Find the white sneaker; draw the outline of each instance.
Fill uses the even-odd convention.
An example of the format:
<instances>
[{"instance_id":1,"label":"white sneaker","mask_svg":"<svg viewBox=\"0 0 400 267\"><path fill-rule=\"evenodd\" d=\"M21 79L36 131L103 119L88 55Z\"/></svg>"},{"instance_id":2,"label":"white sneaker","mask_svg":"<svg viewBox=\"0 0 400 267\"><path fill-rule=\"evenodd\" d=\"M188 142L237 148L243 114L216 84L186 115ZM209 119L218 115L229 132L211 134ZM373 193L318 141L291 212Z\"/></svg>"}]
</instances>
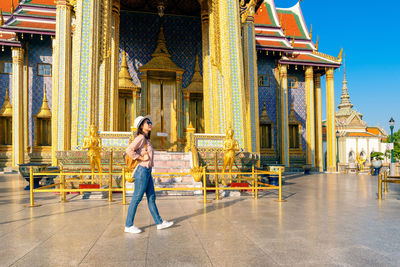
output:
<instances>
[{"instance_id":1,"label":"white sneaker","mask_svg":"<svg viewBox=\"0 0 400 267\"><path fill-rule=\"evenodd\" d=\"M125 227L125 228L124 232L137 234L142 232L142 230L138 228L133 225L134 226L129 227Z\"/></svg>"},{"instance_id":2,"label":"white sneaker","mask_svg":"<svg viewBox=\"0 0 400 267\"><path fill-rule=\"evenodd\" d=\"M163 221L162 223L157 225L157 230L158 230L164 229L170 227L175 223L173 222Z\"/></svg>"}]
</instances>

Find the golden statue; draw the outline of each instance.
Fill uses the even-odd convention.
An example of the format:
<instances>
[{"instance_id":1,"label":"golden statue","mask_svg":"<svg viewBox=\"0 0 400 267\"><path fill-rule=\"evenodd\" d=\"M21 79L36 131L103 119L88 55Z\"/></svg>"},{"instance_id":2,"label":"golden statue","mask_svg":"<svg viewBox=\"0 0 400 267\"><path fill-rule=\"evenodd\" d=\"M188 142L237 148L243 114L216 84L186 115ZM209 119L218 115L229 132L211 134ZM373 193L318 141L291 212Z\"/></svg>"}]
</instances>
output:
<instances>
[{"instance_id":1,"label":"golden statue","mask_svg":"<svg viewBox=\"0 0 400 267\"><path fill-rule=\"evenodd\" d=\"M366 160L366 159L360 156L359 153L357 153L356 160L359 170L360 171L362 172L364 169L364 164Z\"/></svg>"},{"instance_id":2,"label":"golden statue","mask_svg":"<svg viewBox=\"0 0 400 267\"><path fill-rule=\"evenodd\" d=\"M232 169L235 158L235 154L239 149L238 141L233 138L234 134L234 131L230 125L226 130L226 137L223 144L224 159L223 160L223 169L222 169L224 180L225 178L224 174L227 166L229 167L229 175L231 179L231 177ZM226 185L225 179L222 184Z\"/></svg>"},{"instance_id":3,"label":"golden statue","mask_svg":"<svg viewBox=\"0 0 400 267\"><path fill-rule=\"evenodd\" d=\"M99 173L103 172L102 171L101 164L101 157L100 153L102 148L102 145L101 140L97 132L98 130L97 126L93 124L89 126L89 135L84 138L83 143L82 149L88 149L88 156L91 167L91 172L94 174L95 170L96 165ZM92 184L93 182L93 174L92 176Z\"/></svg>"}]
</instances>

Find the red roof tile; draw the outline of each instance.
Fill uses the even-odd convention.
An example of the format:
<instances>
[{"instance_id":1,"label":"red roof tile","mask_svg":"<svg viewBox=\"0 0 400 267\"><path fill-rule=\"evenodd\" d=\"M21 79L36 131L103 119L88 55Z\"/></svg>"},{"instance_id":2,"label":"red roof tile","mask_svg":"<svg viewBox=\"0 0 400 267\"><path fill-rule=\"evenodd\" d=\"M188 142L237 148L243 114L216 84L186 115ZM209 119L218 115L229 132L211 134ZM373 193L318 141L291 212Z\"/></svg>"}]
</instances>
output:
<instances>
[{"instance_id":1,"label":"red roof tile","mask_svg":"<svg viewBox=\"0 0 400 267\"><path fill-rule=\"evenodd\" d=\"M282 24L282 28L286 31L286 35L289 36L304 37L300 30L295 17L293 14L282 13L278 13L279 19L280 20Z\"/></svg>"},{"instance_id":2,"label":"red roof tile","mask_svg":"<svg viewBox=\"0 0 400 267\"><path fill-rule=\"evenodd\" d=\"M31 22L33 21L20 21L16 23L14 23L11 25L9 25L13 28L27 28L40 29L55 30L56 28L56 24L54 23L33 22Z\"/></svg>"},{"instance_id":3,"label":"red roof tile","mask_svg":"<svg viewBox=\"0 0 400 267\"><path fill-rule=\"evenodd\" d=\"M41 5L56 6L56 1L52 0L26 0L25 3L26 4Z\"/></svg>"},{"instance_id":4,"label":"red roof tile","mask_svg":"<svg viewBox=\"0 0 400 267\"><path fill-rule=\"evenodd\" d=\"M269 47L270 47L287 48L289 48L281 42L280 41L264 40L256 39L256 44L259 45Z\"/></svg>"}]
</instances>

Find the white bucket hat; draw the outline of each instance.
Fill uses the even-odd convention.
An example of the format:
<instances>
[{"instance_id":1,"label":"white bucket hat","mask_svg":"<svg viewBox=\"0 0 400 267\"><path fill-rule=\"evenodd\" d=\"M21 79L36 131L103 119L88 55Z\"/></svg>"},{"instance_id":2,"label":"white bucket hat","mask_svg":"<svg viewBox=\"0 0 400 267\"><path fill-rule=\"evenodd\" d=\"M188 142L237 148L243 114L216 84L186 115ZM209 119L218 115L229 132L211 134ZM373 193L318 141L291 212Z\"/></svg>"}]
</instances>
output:
<instances>
[{"instance_id":1,"label":"white bucket hat","mask_svg":"<svg viewBox=\"0 0 400 267\"><path fill-rule=\"evenodd\" d=\"M136 132L138 130L140 125L142 124L145 119L147 119L151 121L151 119L149 115L145 115L147 116L138 116L134 121L134 128L136 128Z\"/></svg>"}]
</instances>

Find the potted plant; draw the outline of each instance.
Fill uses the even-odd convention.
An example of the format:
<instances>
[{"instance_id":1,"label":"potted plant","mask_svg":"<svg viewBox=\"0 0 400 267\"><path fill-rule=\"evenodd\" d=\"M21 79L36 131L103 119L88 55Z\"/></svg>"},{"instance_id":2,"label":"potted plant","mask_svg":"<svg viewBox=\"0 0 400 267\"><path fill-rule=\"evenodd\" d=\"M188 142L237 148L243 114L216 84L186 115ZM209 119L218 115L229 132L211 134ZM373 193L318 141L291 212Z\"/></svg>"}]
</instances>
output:
<instances>
[{"instance_id":1,"label":"potted plant","mask_svg":"<svg viewBox=\"0 0 400 267\"><path fill-rule=\"evenodd\" d=\"M372 165L375 169L383 167L382 166L382 160L384 160L383 156L385 155L381 152L372 152L370 156L372 164Z\"/></svg>"}]
</instances>

